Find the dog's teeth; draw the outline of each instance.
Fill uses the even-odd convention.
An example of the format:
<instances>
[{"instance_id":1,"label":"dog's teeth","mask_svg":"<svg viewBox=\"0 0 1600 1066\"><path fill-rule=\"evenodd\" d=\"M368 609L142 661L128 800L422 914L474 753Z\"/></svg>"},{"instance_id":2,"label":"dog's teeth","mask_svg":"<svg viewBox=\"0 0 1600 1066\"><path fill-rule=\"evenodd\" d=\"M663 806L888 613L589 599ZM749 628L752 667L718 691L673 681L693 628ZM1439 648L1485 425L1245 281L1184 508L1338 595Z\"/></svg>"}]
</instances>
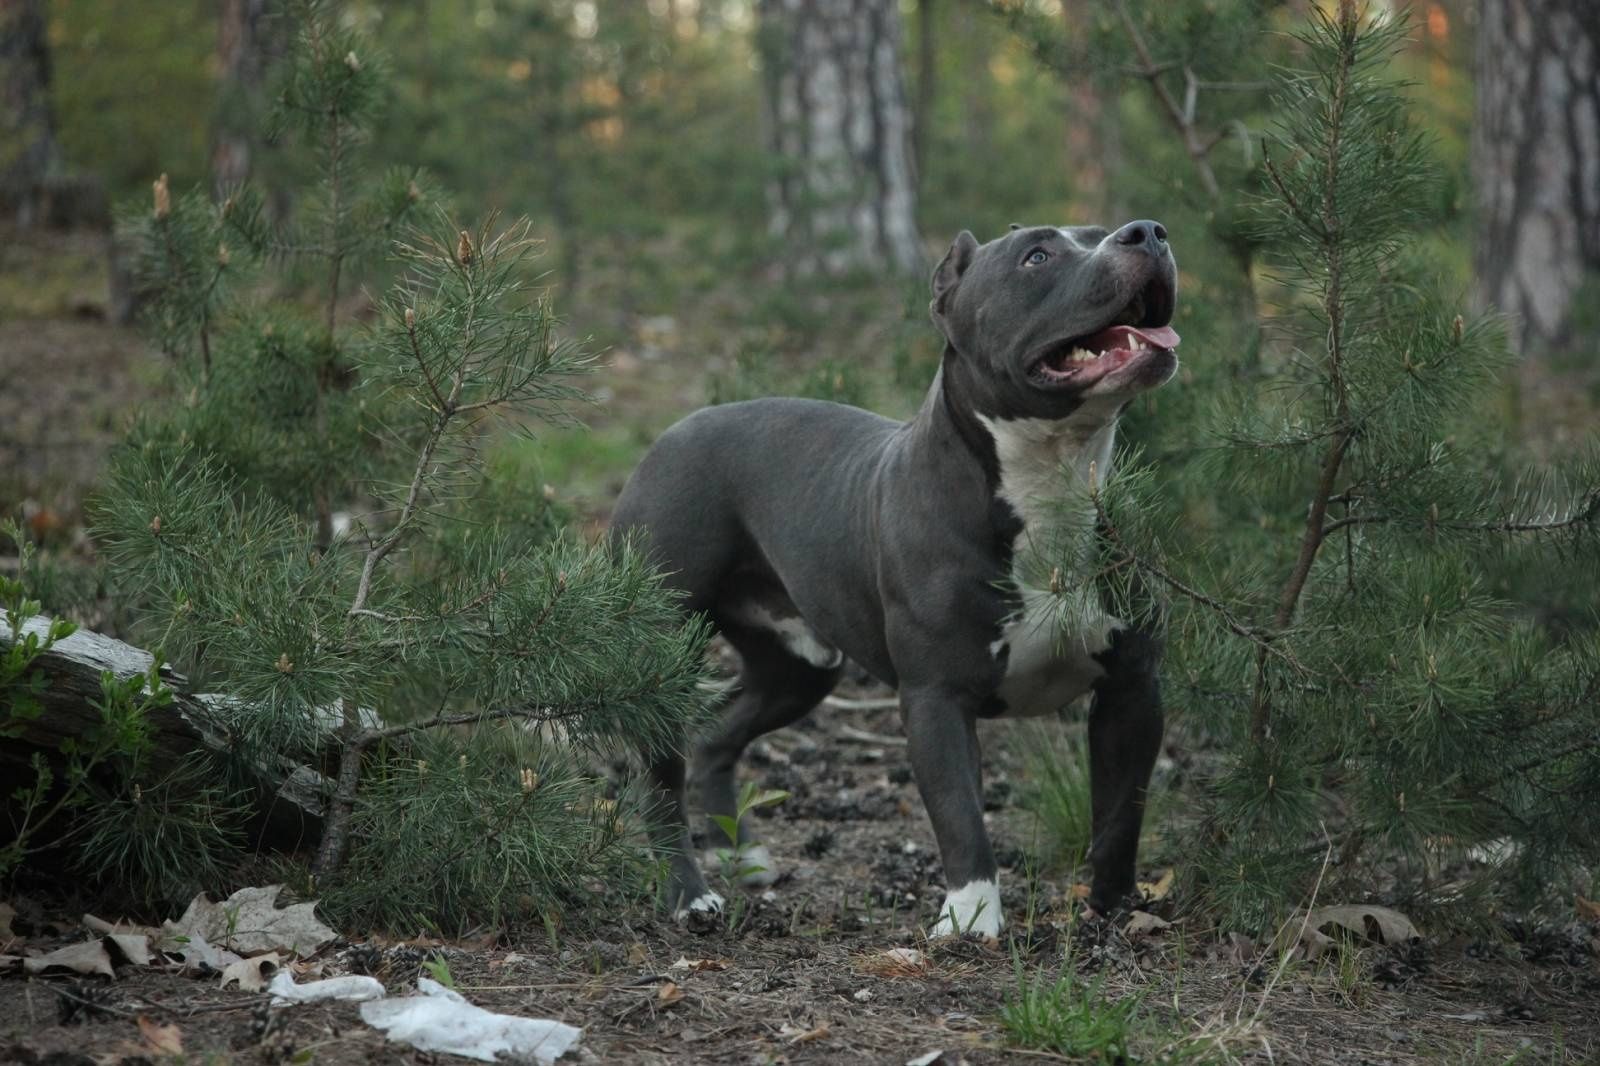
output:
<instances>
[{"instance_id":1,"label":"dog's teeth","mask_svg":"<svg viewBox=\"0 0 1600 1066\"><path fill-rule=\"evenodd\" d=\"M1072 351L1069 358L1073 362L1081 363L1093 361L1096 357L1095 354L1081 348L1077 348Z\"/></svg>"}]
</instances>

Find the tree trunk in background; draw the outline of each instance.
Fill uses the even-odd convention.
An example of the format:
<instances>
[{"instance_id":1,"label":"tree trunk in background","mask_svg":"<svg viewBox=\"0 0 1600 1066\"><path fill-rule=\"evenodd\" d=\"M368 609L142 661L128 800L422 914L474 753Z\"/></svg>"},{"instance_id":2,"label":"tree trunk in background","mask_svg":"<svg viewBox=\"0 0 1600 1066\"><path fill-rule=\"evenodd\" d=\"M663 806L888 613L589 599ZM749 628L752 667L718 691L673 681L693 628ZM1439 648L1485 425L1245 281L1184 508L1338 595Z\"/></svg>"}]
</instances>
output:
<instances>
[{"instance_id":1,"label":"tree trunk in background","mask_svg":"<svg viewBox=\"0 0 1600 1066\"><path fill-rule=\"evenodd\" d=\"M760 45L766 74L769 136L780 170L769 186L770 229L789 244L784 260L803 271L837 272L854 265L914 272L926 265L915 222L915 189L910 144L911 120L900 72L900 26L897 0L758 0Z\"/></svg>"},{"instance_id":2,"label":"tree trunk in background","mask_svg":"<svg viewBox=\"0 0 1600 1066\"><path fill-rule=\"evenodd\" d=\"M263 21L268 0L221 0L218 39L219 86L217 119L214 129L211 156L212 187L218 197L250 177L257 142L256 131L259 127L262 87L267 61Z\"/></svg>"},{"instance_id":3,"label":"tree trunk in background","mask_svg":"<svg viewBox=\"0 0 1600 1066\"><path fill-rule=\"evenodd\" d=\"M1073 168L1071 179L1072 204L1084 215L1066 220L1070 223L1092 223L1115 227L1123 221L1122 205L1113 203L1112 161L1103 134L1116 134L1116 123L1110 119L1099 88L1087 69L1072 77L1064 77L1067 114L1065 138ZM1096 16L1093 3L1088 0L1062 0L1064 32L1075 43L1085 37Z\"/></svg>"},{"instance_id":4,"label":"tree trunk in background","mask_svg":"<svg viewBox=\"0 0 1600 1066\"><path fill-rule=\"evenodd\" d=\"M19 227L35 225L45 208L46 182L58 167L60 159L49 101L50 66L42 0L0 0L0 210L12 214Z\"/></svg>"},{"instance_id":5,"label":"tree trunk in background","mask_svg":"<svg viewBox=\"0 0 1600 1066\"><path fill-rule=\"evenodd\" d=\"M926 166L936 89L937 67L936 32L936 0L918 0L918 61L913 136L915 167L914 179L919 190Z\"/></svg>"},{"instance_id":6,"label":"tree trunk in background","mask_svg":"<svg viewBox=\"0 0 1600 1066\"><path fill-rule=\"evenodd\" d=\"M1476 66L1477 98L1471 157L1479 210L1476 271L1481 302L1517 316L1510 335L1519 351L1530 356L1561 349L1575 340L1572 329L1573 300L1587 274L1600 273L1600 4L1593 0L1480 0Z\"/></svg>"}]
</instances>

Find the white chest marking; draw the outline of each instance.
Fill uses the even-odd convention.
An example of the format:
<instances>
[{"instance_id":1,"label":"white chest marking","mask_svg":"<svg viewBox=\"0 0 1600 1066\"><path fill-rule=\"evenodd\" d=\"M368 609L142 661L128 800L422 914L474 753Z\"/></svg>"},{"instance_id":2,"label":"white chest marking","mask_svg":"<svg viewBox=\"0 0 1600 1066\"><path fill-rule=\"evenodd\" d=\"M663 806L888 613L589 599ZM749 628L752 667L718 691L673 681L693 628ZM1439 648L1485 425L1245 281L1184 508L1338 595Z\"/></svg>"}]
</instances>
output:
<instances>
[{"instance_id":1,"label":"white chest marking","mask_svg":"<svg viewBox=\"0 0 1600 1066\"><path fill-rule=\"evenodd\" d=\"M1117 416L1123 397L1091 397L1065 419L981 419L995 441L1001 480L999 494L1020 517L1024 528L1014 544L1012 577L1023 601L991 647L991 654L1008 656L1000 694L1012 716L1052 714L1085 693L1104 672L1093 656L1107 650L1110 636L1122 623L1103 611L1097 594L1083 582L1094 563L1095 510L1088 498L1091 476L1101 483L1110 472ZM1050 569L1060 565L1059 592L1051 592Z\"/></svg>"}]
</instances>

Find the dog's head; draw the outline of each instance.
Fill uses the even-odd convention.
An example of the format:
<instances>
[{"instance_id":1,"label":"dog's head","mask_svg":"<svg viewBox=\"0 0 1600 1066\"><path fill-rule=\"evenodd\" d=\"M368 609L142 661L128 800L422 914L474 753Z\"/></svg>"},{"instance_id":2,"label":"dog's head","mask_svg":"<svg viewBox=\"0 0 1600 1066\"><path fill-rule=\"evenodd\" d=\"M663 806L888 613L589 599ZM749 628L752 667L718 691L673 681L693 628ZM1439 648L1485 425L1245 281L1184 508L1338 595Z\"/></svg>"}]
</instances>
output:
<instances>
[{"instance_id":1,"label":"dog's head","mask_svg":"<svg viewBox=\"0 0 1600 1066\"><path fill-rule=\"evenodd\" d=\"M1016 227L1004 236L981 245L963 230L933 274L931 314L953 350L955 363L980 412L1015 417L1060 417L1091 397L1130 397L1165 383L1176 372L1178 335L1170 326L1176 299L1176 268L1162 224L1135 220L1112 232L1100 227Z\"/></svg>"}]
</instances>

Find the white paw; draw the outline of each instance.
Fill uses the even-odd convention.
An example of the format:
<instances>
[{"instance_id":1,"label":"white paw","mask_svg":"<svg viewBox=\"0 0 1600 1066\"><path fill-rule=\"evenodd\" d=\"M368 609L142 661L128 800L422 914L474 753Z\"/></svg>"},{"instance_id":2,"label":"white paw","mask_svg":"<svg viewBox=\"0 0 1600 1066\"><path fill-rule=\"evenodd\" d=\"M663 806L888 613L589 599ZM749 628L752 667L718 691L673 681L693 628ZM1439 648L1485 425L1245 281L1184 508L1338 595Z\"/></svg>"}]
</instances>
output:
<instances>
[{"instance_id":1,"label":"white paw","mask_svg":"<svg viewBox=\"0 0 1600 1066\"><path fill-rule=\"evenodd\" d=\"M990 879L971 882L946 894L938 919L929 930L929 939L971 933L990 938L997 938L1003 925L998 883Z\"/></svg>"},{"instance_id":2,"label":"white paw","mask_svg":"<svg viewBox=\"0 0 1600 1066\"><path fill-rule=\"evenodd\" d=\"M714 914L719 914L723 912L725 904L724 898L715 891L709 891L689 902L686 906L679 909L674 913L674 919L680 921L695 913Z\"/></svg>"},{"instance_id":3,"label":"white paw","mask_svg":"<svg viewBox=\"0 0 1600 1066\"><path fill-rule=\"evenodd\" d=\"M762 844L753 844L736 849L724 848L714 849L707 857L712 868L737 881L745 887L755 888L766 887L776 883L780 875L770 851Z\"/></svg>"}]
</instances>

